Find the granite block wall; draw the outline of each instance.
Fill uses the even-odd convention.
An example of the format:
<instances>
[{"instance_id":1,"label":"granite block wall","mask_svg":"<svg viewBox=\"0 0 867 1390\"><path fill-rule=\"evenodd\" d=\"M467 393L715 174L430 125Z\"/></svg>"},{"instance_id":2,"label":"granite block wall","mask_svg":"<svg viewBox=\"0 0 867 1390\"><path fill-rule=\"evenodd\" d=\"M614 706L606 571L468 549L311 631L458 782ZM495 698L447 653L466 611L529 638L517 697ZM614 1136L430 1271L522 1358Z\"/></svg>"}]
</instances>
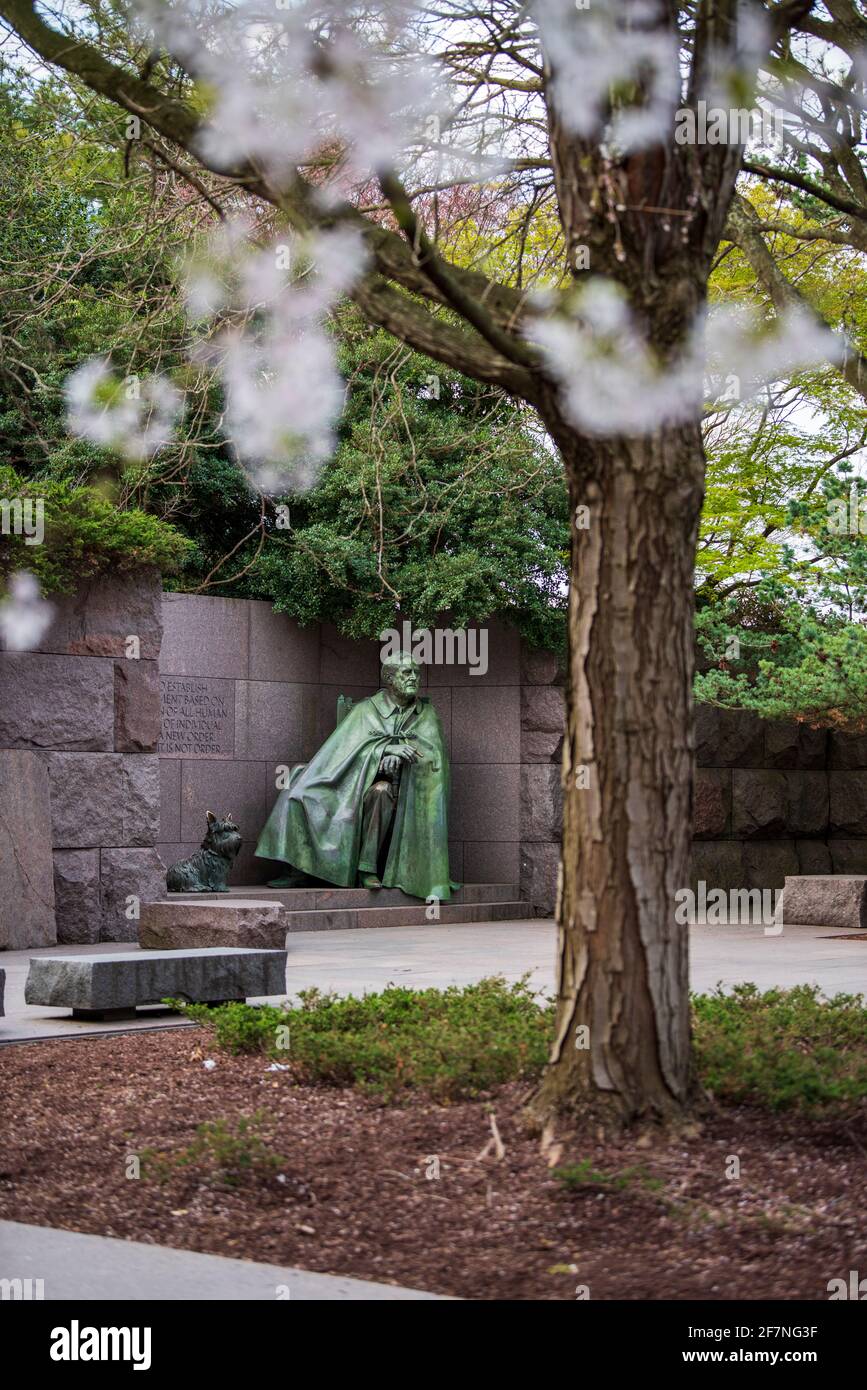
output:
<instances>
[{"instance_id":1,"label":"granite block wall","mask_svg":"<svg viewBox=\"0 0 867 1390\"><path fill-rule=\"evenodd\" d=\"M797 724L761 720L755 715L700 706L697 711L697 760L692 877L725 889L733 887L781 888L786 874L867 873L867 740L827 730L813 730Z\"/></svg>"},{"instance_id":2,"label":"granite block wall","mask_svg":"<svg viewBox=\"0 0 867 1390\"><path fill-rule=\"evenodd\" d=\"M141 571L85 585L75 595L54 599L55 617L36 651L0 653L0 803L8 807L0 839L3 892L0 896L0 947L137 939L136 903L163 892L163 866L155 848L159 827L159 658L162 630L162 590L157 572Z\"/></svg>"},{"instance_id":3,"label":"granite block wall","mask_svg":"<svg viewBox=\"0 0 867 1390\"><path fill-rule=\"evenodd\" d=\"M696 709L696 763L691 880L720 888L782 888L786 874L867 873L867 739L780 721L764 721L746 711L726 711L703 705ZM522 798L521 891L541 911L551 911L554 903L562 810L559 764L563 724L563 689L552 659L539 655L525 659L522 699Z\"/></svg>"},{"instance_id":4,"label":"granite block wall","mask_svg":"<svg viewBox=\"0 0 867 1390\"><path fill-rule=\"evenodd\" d=\"M302 627L262 602L163 593L155 572L96 582L56 604L56 618L37 651L0 655L0 947L136 939L137 924L129 902L163 894L165 865L194 851L203 836L207 810L235 815L245 840L231 880L238 885L261 883L281 868L254 858L255 843L276 795L278 769L309 758L335 725L338 694L362 698L379 688L379 645L345 639L329 626ZM474 676L466 666L433 665L424 669L424 689L440 712L452 766L450 865L457 880L516 884L541 915L553 910L562 819L561 758L564 730L564 681L554 656L526 648L512 628L489 622L487 673ZM867 873L867 740L700 706L697 712L697 758L692 875L715 887L779 888L790 873Z\"/></svg>"},{"instance_id":5,"label":"granite block wall","mask_svg":"<svg viewBox=\"0 0 867 1390\"><path fill-rule=\"evenodd\" d=\"M237 884L258 884L281 872L281 866L254 858L255 844L277 794L277 769L309 759L335 725L338 695L361 699L379 689L379 643L344 639L329 625L302 627L264 602L169 594L163 596L163 642L159 665L162 722L159 746L161 822L157 849L167 864L192 852L203 838L206 810L234 815L245 840L230 881ZM501 623L488 622L488 670L474 676L466 666L426 666L422 686L440 713L451 763L450 858L452 875L460 881L519 883L521 824L521 655L518 634Z\"/></svg>"}]
</instances>

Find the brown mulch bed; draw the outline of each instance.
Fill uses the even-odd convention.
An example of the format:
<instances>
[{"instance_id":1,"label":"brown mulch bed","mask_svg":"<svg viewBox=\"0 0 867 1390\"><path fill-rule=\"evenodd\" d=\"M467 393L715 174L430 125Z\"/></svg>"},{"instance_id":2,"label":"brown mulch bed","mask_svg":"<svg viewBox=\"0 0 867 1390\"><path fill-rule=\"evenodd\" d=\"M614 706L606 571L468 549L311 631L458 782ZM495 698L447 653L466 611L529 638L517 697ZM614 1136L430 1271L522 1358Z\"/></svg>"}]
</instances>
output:
<instances>
[{"instance_id":1,"label":"brown mulch bed","mask_svg":"<svg viewBox=\"0 0 867 1390\"><path fill-rule=\"evenodd\" d=\"M403 1107L384 1107L356 1092L300 1087L284 1072L268 1072L266 1058L218 1053L205 1032L193 1029L9 1046L0 1051L0 1216L10 1219L388 1282L476 1299L575 1299L577 1285L587 1285L592 1299L827 1299L827 1282L867 1266L867 1241L862 1218L867 1171L867 1119L809 1121L744 1109L717 1110L676 1140L651 1131L624 1134L576 1133L564 1147L560 1163L586 1162L608 1175L633 1170L620 1189L594 1181L572 1192L554 1177L520 1119L525 1087L507 1086L486 1101L439 1105L415 1098ZM190 1144L203 1121L236 1119L262 1112L261 1136L281 1161L231 1185L212 1164L172 1168L168 1179L126 1177L127 1156L147 1148L173 1154ZM491 1135L491 1108L506 1152L479 1157ZM740 1180L725 1177L730 1155L740 1157ZM441 1177L426 1178L437 1157Z\"/></svg>"}]
</instances>

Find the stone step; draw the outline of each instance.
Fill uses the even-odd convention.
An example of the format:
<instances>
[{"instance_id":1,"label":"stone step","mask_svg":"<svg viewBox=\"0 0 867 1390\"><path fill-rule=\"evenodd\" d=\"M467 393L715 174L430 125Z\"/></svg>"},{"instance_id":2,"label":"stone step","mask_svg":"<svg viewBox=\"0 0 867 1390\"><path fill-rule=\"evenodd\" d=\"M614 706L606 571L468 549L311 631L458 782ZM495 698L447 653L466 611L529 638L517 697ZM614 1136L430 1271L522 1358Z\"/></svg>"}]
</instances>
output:
<instances>
[{"instance_id":1,"label":"stone step","mask_svg":"<svg viewBox=\"0 0 867 1390\"><path fill-rule=\"evenodd\" d=\"M283 913L287 933L326 930L343 930L405 926L431 926L459 923L480 923L528 919L534 917L532 904L515 899L510 901L455 903L451 902L439 904L438 918L432 920L426 915L429 910L425 904L411 900L409 905L323 909L290 910Z\"/></svg>"},{"instance_id":2,"label":"stone step","mask_svg":"<svg viewBox=\"0 0 867 1390\"><path fill-rule=\"evenodd\" d=\"M427 904L411 898L392 906L354 906L290 909L264 897L242 898L232 895L172 894L161 900L142 904L139 925L139 945L148 951L167 951L193 948L248 947L279 949L286 945L287 935L296 932L408 926L432 926L453 923L480 923L533 918L532 904L515 899L484 902L440 903L437 918L430 918Z\"/></svg>"},{"instance_id":3,"label":"stone step","mask_svg":"<svg viewBox=\"0 0 867 1390\"><path fill-rule=\"evenodd\" d=\"M230 902L234 900L278 902L288 911L307 911L394 907L400 906L419 907L420 900L397 889L386 888L375 890L360 888L318 887L290 889L273 889L264 884L251 887L230 887L228 894L188 893L170 894L172 900ZM447 905L504 902L517 900L519 896L518 884L512 883L469 883L454 891Z\"/></svg>"}]
</instances>

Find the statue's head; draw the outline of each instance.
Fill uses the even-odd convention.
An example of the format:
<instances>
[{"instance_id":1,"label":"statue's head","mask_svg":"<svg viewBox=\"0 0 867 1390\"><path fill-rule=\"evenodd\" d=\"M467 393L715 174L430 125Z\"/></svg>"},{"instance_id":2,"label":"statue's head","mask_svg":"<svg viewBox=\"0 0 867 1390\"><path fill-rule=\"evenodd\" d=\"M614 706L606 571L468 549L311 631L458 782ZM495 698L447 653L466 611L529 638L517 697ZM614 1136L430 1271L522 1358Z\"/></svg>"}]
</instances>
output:
<instances>
[{"instance_id":1,"label":"statue's head","mask_svg":"<svg viewBox=\"0 0 867 1390\"><path fill-rule=\"evenodd\" d=\"M388 656L382 661L381 676L383 686L388 689L399 703L408 704L418 693L421 682L421 667L409 653L399 653L392 656Z\"/></svg>"},{"instance_id":2,"label":"statue's head","mask_svg":"<svg viewBox=\"0 0 867 1390\"><path fill-rule=\"evenodd\" d=\"M213 812L207 811L207 829L205 837L201 843L202 848L211 850L222 857L230 861L239 853L242 843L242 838L238 827L230 815L226 814L218 818Z\"/></svg>"}]
</instances>

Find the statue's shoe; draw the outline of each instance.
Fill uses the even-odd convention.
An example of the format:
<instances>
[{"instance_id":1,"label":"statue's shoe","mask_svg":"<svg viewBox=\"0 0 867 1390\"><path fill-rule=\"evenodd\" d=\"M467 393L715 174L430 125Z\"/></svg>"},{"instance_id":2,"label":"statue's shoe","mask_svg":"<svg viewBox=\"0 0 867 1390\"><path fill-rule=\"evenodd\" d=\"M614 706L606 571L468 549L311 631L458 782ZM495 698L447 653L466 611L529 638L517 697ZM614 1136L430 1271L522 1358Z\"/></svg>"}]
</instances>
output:
<instances>
[{"instance_id":1,"label":"statue's shoe","mask_svg":"<svg viewBox=\"0 0 867 1390\"><path fill-rule=\"evenodd\" d=\"M360 885L367 889L379 889L383 887L380 879L374 874L366 873L360 875Z\"/></svg>"}]
</instances>

